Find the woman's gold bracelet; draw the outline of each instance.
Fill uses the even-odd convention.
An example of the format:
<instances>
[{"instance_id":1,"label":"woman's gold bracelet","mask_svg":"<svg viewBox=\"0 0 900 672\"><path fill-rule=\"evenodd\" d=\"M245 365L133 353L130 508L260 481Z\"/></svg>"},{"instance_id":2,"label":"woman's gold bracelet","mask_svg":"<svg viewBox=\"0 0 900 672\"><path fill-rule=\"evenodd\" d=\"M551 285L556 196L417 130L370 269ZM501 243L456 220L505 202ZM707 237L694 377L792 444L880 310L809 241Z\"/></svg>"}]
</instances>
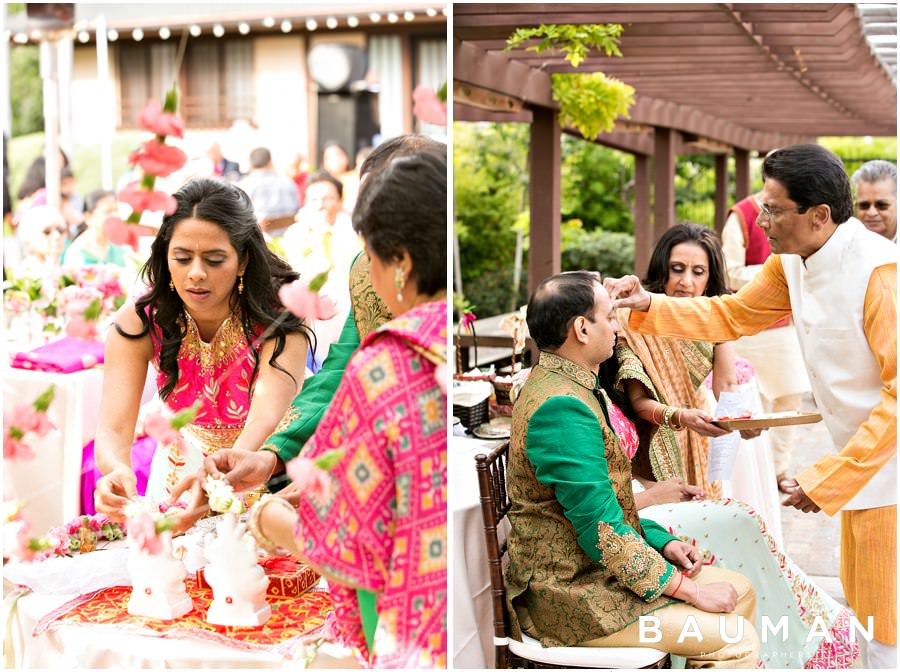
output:
<instances>
[{"instance_id":1,"label":"woman's gold bracelet","mask_svg":"<svg viewBox=\"0 0 900 672\"><path fill-rule=\"evenodd\" d=\"M268 538L262 531L260 521L263 510L267 504L274 501L294 514L296 513L293 506L284 499L269 494L262 497L252 509L250 517L248 521L248 528L257 543L259 547L269 552L273 551L277 548L277 544Z\"/></svg>"},{"instance_id":2,"label":"woman's gold bracelet","mask_svg":"<svg viewBox=\"0 0 900 672\"><path fill-rule=\"evenodd\" d=\"M682 410L671 406L667 406L666 405L662 425L675 430L679 430L683 428L677 421L674 424L671 419Z\"/></svg>"}]
</instances>

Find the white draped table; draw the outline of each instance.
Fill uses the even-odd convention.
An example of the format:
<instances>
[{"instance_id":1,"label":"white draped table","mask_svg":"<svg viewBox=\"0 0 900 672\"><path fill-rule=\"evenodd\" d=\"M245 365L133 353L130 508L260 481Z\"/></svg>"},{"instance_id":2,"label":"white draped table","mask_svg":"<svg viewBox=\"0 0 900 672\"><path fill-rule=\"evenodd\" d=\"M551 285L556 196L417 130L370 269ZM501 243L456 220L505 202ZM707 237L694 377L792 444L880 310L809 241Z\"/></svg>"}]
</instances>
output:
<instances>
[{"instance_id":1,"label":"white draped table","mask_svg":"<svg viewBox=\"0 0 900 672\"><path fill-rule=\"evenodd\" d=\"M31 522L33 532L41 534L72 519L80 513L80 499L82 454L83 446L94 437L99 411L103 374L100 367L64 374L6 367L3 371L3 385L4 405L6 409L20 403L31 403L52 384L56 387L54 398L47 415L57 428L43 437L28 436L28 443L35 455L33 460L4 461L4 497L25 500L24 516Z\"/></svg>"},{"instance_id":2,"label":"white draped table","mask_svg":"<svg viewBox=\"0 0 900 672\"><path fill-rule=\"evenodd\" d=\"M477 475L475 468L475 456L482 453L487 454L502 442L452 436L448 445L448 459L451 489L450 504L452 512L452 599L453 625L451 630L452 664L455 669L475 669L494 668L494 659L492 602Z\"/></svg>"}]
</instances>

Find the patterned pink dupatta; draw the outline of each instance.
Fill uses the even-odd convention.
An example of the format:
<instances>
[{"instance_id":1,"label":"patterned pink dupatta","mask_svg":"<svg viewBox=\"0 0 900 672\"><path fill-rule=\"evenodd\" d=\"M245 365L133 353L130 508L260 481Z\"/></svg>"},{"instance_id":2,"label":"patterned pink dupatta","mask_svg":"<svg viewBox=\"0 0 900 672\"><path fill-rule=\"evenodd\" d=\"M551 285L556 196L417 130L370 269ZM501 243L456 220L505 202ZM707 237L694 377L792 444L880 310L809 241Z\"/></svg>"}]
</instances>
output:
<instances>
[{"instance_id":1,"label":"patterned pink dupatta","mask_svg":"<svg viewBox=\"0 0 900 672\"><path fill-rule=\"evenodd\" d=\"M421 304L370 334L350 361L338 389L314 436L300 454L312 458L339 447L346 450L340 462L331 470L332 490L325 502L311 494L301 498L296 538L303 555L328 578L335 606L339 639L360 651L363 665L382 668L446 667L446 482L446 395L435 379L436 365L446 361L446 301ZM357 587L377 594L378 623L371 652L366 646L356 593Z\"/></svg>"}]
</instances>

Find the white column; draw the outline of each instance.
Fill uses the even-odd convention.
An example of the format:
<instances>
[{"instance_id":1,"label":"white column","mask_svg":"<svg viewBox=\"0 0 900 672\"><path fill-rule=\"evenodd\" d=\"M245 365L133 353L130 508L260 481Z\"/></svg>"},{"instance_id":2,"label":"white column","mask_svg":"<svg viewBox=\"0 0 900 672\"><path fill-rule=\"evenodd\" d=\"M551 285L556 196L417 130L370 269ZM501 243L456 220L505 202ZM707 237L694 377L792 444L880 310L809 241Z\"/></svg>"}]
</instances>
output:
<instances>
[{"instance_id":1,"label":"white column","mask_svg":"<svg viewBox=\"0 0 900 672\"><path fill-rule=\"evenodd\" d=\"M43 40L40 44L40 72L43 83L43 103L45 142L45 158L46 192L47 204L56 209L60 209L60 170L59 147L59 111L57 46L55 42Z\"/></svg>"},{"instance_id":2,"label":"white column","mask_svg":"<svg viewBox=\"0 0 900 672\"><path fill-rule=\"evenodd\" d=\"M97 108L99 114L102 118L100 126L100 156L101 182L103 190L110 190L114 188L113 181L112 160L113 112L113 100L111 84L109 77L109 64L107 34L107 24L105 16L101 14L97 18L95 23L98 83L100 94Z\"/></svg>"},{"instance_id":3,"label":"white column","mask_svg":"<svg viewBox=\"0 0 900 672\"><path fill-rule=\"evenodd\" d=\"M66 153L71 162L73 158L74 142L72 130L72 102L71 87L73 72L73 38L69 36L62 39L57 43L58 73L59 129L59 140L60 146Z\"/></svg>"}]
</instances>

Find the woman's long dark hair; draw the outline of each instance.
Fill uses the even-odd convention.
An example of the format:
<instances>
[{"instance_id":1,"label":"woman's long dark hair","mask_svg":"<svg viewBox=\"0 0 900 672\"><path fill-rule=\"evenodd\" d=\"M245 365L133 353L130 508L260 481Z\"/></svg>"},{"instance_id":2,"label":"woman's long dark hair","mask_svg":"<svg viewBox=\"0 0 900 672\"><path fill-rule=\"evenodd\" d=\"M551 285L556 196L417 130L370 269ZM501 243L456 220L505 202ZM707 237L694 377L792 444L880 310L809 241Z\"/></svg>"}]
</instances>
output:
<instances>
[{"instance_id":1,"label":"woman's long dark hair","mask_svg":"<svg viewBox=\"0 0 900 672\"><path fill-rule=\"evenodd\" d=\"M703 295L709 297L730 293L727 286L724 256L720 242L714 231L704 226L693 223L682 223L669 228L657 242L648 265L646 276L642 281L644 288L651 292L664 293L669 274L669 265L672 249L679 244L687 242L697 244L706 252L709 264L707 285Z\"/></svg>"},{"instance_id":2,"label":"woman's long dark hair","mask_svg":"<svg viewBox=\"0 0 900 672\"><path fill-rule=\"evenodd\" d=\"M177 209L165 217L151 248L151 256L141 270L141 276L151 290L135 301L135 310L144 327L139 334L129 334L116 325L117 332L128 338L139 338L149 333L155 343L159 337L150 322L159 328L161 339L159 370L166 374L166 382L158 393L164 401L170 395L178 380L178 355L184 332L184 305L178 294L169 289L171 276L168 265L168 247L176 226L185 219L194 218L216 224L227 233L241 263L246 262L243 278L244 292L232 291L231 310L240 317L242 330L247 343L252 345L256 328L272 329L266 339L275 338L276 344L269 365L291 375L275 361L284 350L287 333L302 333L315 351L315 336L307 323L292 314L285 312L277 294L282 285L296 280L299 276L286 262L268 249L254 214L250 199L242 190L228 183L207 179L193 179L175 193ZM259 367L258 354L252 347L254 361L253 382Z\"/></svg>"}]
</instances>

